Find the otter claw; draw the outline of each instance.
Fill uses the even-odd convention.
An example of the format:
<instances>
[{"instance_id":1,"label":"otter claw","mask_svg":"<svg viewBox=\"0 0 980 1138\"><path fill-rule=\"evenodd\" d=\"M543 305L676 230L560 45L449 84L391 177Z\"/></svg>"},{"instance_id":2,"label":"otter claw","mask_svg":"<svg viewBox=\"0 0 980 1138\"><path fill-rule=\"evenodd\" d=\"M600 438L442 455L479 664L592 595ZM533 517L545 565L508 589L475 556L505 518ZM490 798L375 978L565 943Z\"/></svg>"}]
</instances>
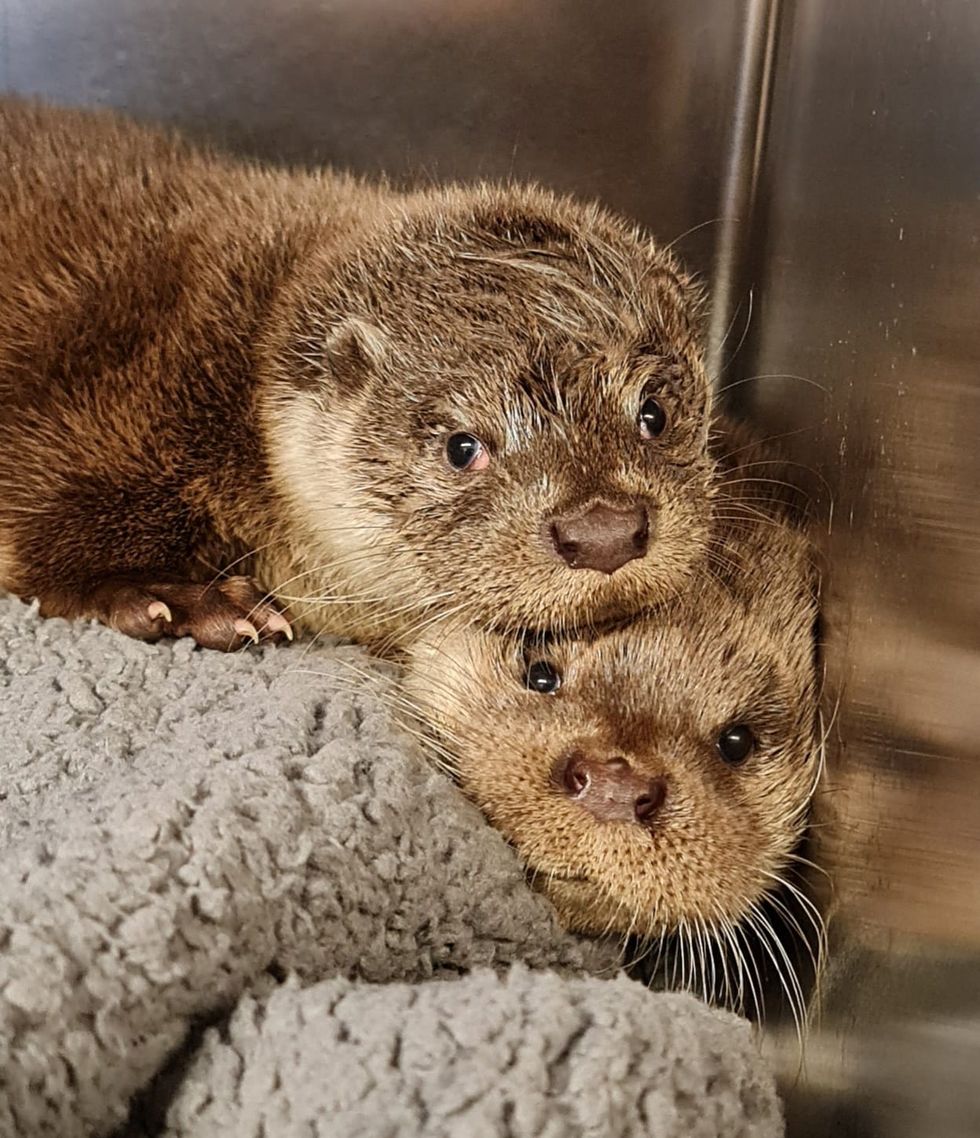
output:
<instances>
[{"instance_id":1,"label":"otter claw","mask_svg":"<svg viewBox=\"0 0 980 1138\"><path fill-rule=\"evenodd\" d=\"M271 633L282 632L286 637L288 641L292 642L294 638L294 634L291 626L288 620L280 614L274 612L268 618L265 625L265 630Z\"/></svg>"},{"instance_id":2,"label":"otter claw","mask_svg":"<svg viewBox=\"0 0 980 1138\"><path fill-rule=\"evenodd\" d=\"M239 635L248 638L255 644L259 644L259 633L253 624L249 621L245 619L236 619L233 626L235 632Z\"/></svg>"},{"instance_id":3,"label":"otter claw","mask_svg":"<svg viewBox=\"0 0 980 1138\"><path fill-rule=\"evenodd\" d=\"M148 616L151 620L156 620L162 618L168 625L173 622L171 611L167 604L161 601L153 601L148 606L146 611Z\"/></svg>"}]
</instances>

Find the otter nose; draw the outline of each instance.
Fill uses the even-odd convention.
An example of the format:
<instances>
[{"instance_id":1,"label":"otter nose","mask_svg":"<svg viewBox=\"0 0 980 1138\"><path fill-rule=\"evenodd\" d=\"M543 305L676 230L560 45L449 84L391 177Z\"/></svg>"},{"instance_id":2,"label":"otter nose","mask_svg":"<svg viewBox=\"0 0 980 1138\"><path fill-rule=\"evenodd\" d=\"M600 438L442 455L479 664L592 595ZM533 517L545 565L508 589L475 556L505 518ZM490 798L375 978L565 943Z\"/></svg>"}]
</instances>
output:
<instances>
[{"instance_id":1,"label":"otter nose","mask_svg":"<svg viewBox=\"0 0 980 1138\"><path fill-rule=\"evenodd\" d=\"M573 569L593 569L610 575L630 561L644 556L647 550L649 531L648 513L642 506L626 507L613 507L603 504L595 504L583 512L558 515L551 520L550 536L557 554Z\"/></svg>"},{"instance_id":2,"label":"otter nose","mask_svg":"<svg viewBox=\"0 0 980 1138\"><path fill-rule=\"evenodd\" d=\"M637 822L645 826L651 826L667 797L667 782L663 776L649 777L636 772L624 757L598 758L575 751L559 760L554 773L556 782L567 795L577 801L600 821Z\"/></svg>"}]
</instances>

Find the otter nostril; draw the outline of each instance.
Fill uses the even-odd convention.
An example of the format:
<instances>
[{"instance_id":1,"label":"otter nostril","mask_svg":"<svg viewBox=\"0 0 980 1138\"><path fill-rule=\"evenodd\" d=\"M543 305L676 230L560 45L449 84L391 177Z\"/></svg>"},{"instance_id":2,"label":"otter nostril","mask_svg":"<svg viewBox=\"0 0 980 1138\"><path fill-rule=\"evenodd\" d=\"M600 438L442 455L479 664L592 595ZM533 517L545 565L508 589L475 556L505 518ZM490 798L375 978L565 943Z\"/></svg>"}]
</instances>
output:
<instances>
[{"instance_id":1,"label":"otter nostril","mask_svg":"<svg viewBox=\"0 0 980 1138\"><path fill-rule=\"evenodd\" d=\"M642 519L634 531L632 538L633 548L637 557L642 557L647 551L649 540L649 516L647 512L643 510L642 515Z\"/></svg>"},{"instance_id":2,"label":"otter nostril","mask_svg":"<svg viewBox=\"0 0 980 1138\"><path fill-rule=\"evenodd\" d=\"M576 559L580 552L580 546L576 541L565 538L558 522L553 522L550 527L550 534L555 550L570 566L574 567Z\"/></svg>"},{"instance_id":3,"label":"otter nostril","mask_svg":"<svg viewBox=\"0 0 980 1138\"><path fill-rule=\"evenodd\" d=\"M636 799L634 809L636 819L640 824L649 825L660 810L666 798L666 781L662 776L650 780L647 790Z\"/></svg>"},{"instance_id":4,"label":"otter nostril","mask_svg":"<svg viewBox=\"0 0 980 1138\"><path fill-rule=\"evenodd\" d=\"M580 757L573 756L565 763L561 776L562 786L571 797L579 797L588 789L590 781L588 770L586 765Z\"/></svg>"}]
</instances>

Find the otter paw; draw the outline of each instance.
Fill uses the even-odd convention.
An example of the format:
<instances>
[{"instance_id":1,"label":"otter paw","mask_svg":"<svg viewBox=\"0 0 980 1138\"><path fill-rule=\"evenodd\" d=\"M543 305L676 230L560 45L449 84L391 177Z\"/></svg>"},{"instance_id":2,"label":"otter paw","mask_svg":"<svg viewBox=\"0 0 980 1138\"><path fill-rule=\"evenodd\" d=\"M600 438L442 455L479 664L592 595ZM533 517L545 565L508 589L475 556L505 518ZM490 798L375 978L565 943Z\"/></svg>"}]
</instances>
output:
<instances>
[{"instance_id":1,"label":"otter paw","mask_svg":"<svg viewBox=\"0 0 980 1138\"><path fill-rule=\"evenodd\" d=\"M203 584L116 580L104 583L97 591L100 614L106 623L129 636L151 641L166 637L190 636L203 647L230 652L253 643L292 641L293 633L290 623L252 579L238 576Z\"/></svg>"}]
</instances>

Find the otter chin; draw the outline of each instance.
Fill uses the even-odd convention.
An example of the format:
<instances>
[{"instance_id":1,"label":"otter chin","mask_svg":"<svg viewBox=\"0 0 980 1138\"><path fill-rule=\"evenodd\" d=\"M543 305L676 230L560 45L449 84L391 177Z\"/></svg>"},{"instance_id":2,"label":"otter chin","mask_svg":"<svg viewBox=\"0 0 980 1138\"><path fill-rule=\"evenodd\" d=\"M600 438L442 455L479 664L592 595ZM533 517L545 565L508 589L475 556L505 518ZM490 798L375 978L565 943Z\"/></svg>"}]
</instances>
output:
<instances>
[{"instance_id":1,"label":"otter chin","mask_svg":"<svg viewBox=\"0 0 980 1138\"><path fill-rule=\"evenodd\" d=\"M684 599L602 634L584 638L508 638L464 627L431 629L412 650L405 681L407 698L434 728L464 790L522 856L534 885L550 898L564 924L577 931L657 938L688 928L723 937L752 918L767 895L776 891L804 831L819 770L815 649L816 579L807 539L787 524L747 523L716 548L717 573L704 572Z\"/></svg>"}]
</instances>

